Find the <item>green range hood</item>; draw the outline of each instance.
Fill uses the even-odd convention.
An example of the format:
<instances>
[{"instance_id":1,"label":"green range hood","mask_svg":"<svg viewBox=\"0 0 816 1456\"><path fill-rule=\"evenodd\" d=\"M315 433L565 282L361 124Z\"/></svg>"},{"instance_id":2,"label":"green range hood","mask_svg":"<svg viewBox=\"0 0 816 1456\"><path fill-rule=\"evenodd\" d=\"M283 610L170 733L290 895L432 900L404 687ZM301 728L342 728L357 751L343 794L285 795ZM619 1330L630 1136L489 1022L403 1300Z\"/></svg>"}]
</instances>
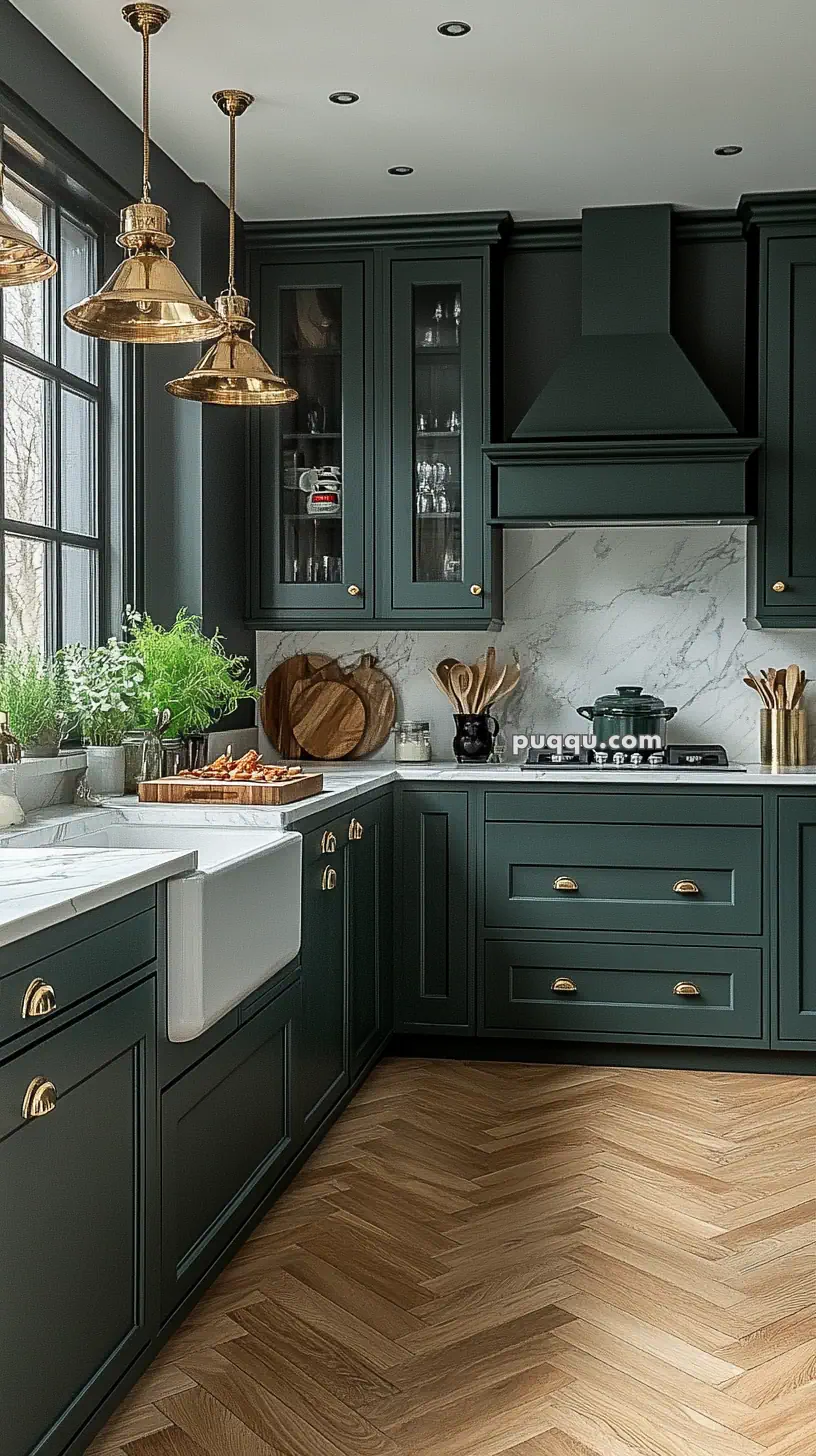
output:
<instances>
[{"instance_id":1,"label":"green range hood","mask_svg":"<svg viewBox=\"0 0 816 1456\"><path fill-rule=\"evenodd\" d=\"M745 464L761 442L740 436L671 332L670 283L672 207L662 205L584 210L582 224L582 336L559 365L508 442L485 447L494 468L494 518L504 524L690 521L736 521L750 519Z\"/></svg>"}]
</instances>

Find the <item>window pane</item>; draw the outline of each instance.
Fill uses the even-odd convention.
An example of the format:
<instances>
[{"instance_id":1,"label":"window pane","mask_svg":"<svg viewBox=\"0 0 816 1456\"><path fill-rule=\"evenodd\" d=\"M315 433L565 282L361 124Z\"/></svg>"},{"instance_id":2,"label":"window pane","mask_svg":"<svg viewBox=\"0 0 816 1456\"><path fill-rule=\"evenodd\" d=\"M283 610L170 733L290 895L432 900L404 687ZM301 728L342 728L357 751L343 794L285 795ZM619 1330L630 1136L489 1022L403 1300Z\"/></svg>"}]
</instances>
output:
<instances>
[{"instance_id":1,"label":"window pane","mask_svg":"<svg viewBox=\"0 0 816 1456\"><path fill-rule=\"evenodd\" d=\"M63 216L61 223L60 275L62 292L62 313L82 301L95 291L97 283L96 260L96 239L69 218ZM96 379L97 344L95 340L80 334L62 324L62 364L64 369L84 379L92 380Z\"/></svg>"},{"instance_id":2,"label":"window pane","mask_svg":"<svg viewBox=\"0 0 816 1456\"><path fill-rule=\"evenodd\" d=\"M97 553L83 548L67 545L62 547L62 637L65 644L79 642L85 645L93 645L97 635L97 582L98 560Z\"/></svg>"},{"instance_id":3,"label":"window pane","mask_svg":"<svg viewBox=\"0 0 816 1456\"><path fill-rule=\"evenodd\" d=\"M3 446L5 507L4 512L8 518L39 524L46 524L46 383L35 375L6 361L3 372L4 392L4 439Z\"/></svg>"},{"instance_id":4,"label":"window pane","mask_svg":"<svg viewBox=\"0 0 816 1456\"><path fill-rule=\"evenodd\" d=\"M5 539L5 621L7 642L14 646L38 646L45 651L46 645L45 559L45 543L35 539L8 535Z\"/></svg>"},{"instance_id":5,"label":"window pane","mask_svg":"<svg viewBox=\"0 0 816 1456\"><path fill-rule=\"evenodd\" d=\"M40 356L44 353L46 290L41 283L3 289L3 331L5 338L20 347ZM43 242L45 226L45 207L36 197L6 174L3 191L3 207L15 223L39 242Z\"/></svg>"},{"instance_id":6,"label":"window pane","mask_svg":"<svg viewBox=\"0 0 816 1456\"><path fill-rule=\"evenodd\" d=\"M90 401L63 389L61 397L62 475L62 529L77 534L96 535L96 405Z\"/></svg>"}]
</instances>

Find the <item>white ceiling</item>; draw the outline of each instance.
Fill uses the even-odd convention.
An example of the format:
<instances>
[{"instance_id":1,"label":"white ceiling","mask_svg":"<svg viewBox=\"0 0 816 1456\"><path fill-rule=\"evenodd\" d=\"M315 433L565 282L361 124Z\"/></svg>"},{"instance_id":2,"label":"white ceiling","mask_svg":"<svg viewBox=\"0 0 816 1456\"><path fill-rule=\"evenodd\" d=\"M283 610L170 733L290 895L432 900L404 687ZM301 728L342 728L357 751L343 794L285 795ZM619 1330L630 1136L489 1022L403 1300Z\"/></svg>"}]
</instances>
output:
<instances>
[{"instance_id":1,"label":"white ceiling","mask_svg":"<svg viewBox=\"0 0 816 1456\"><path fill-rule=\"evenodd\" d=\"M239 126L239 212L247 219L506 209L521 217L575 217L584 206L668 201L698 207L732 207L742 192L816 187L816 0L373 0L169 0L173 19L153 44L153 135L189 174L225 196L227 123L209 99L213 90L234 85L254 92L258 101ZM121 17L121 0L13 0L17 7L136 122L140 115L140 45ZM462 40L443 39L435 26L448 19L466 19L473 32ZM338 88L358 91L362 100L350 108L328 104L327 95ZM714 145L740 143L745 153L729 160L712 156ZM408 179L386 175L395 163L416 168Z\"/></svg>"}]
</instances>

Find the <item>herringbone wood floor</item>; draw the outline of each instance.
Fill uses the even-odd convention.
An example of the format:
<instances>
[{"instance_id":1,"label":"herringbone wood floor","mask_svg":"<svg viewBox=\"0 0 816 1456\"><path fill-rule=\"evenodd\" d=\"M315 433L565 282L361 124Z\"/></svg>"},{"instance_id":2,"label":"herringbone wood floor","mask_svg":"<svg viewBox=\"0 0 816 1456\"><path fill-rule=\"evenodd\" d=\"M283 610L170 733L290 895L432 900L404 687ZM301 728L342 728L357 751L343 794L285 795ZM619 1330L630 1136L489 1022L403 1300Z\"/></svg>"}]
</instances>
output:
<instances>
[{"instance_id":1,"label":"herringbone wood floor","mask_svg":"<svg viewBox=\"0 0 816 1456\"><path fill-rule=\"evenodd\" d=\"M90 1448L96 1456L358 1456L497 1456L812 1456L816 1453L816 1080L788 1077L393 1060L380 1066L306 1167Z\"/></svg>"}]
</instances>

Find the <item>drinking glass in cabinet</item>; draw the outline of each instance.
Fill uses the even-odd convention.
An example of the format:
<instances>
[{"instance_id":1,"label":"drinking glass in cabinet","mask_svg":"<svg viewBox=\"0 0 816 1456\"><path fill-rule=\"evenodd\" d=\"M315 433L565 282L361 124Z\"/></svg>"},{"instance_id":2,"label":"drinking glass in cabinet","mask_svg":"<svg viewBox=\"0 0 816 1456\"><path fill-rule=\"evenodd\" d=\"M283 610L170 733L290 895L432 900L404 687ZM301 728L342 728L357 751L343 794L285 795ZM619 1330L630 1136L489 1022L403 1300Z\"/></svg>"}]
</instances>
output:
<instances>
[{"instance_id":1,"label":"drinking glass in cabinet","mask_svg":"<svg viewBox=\"0 0 816 1456\"><path fill-rule=\"evenodd\" d=\"M279 447L281 579L290 583L325 583L343 580L343 524L342 493L337 501L320 500L320 480L335 488L342 476L343 444L342 415L342 364L343 294L339 288L283 288L280 295L282 352L285 373L298 391L298 401L281 409L279 419ZM315 481L314 488L305 489L303 479Z\"/></svg>"}]
</instances>

